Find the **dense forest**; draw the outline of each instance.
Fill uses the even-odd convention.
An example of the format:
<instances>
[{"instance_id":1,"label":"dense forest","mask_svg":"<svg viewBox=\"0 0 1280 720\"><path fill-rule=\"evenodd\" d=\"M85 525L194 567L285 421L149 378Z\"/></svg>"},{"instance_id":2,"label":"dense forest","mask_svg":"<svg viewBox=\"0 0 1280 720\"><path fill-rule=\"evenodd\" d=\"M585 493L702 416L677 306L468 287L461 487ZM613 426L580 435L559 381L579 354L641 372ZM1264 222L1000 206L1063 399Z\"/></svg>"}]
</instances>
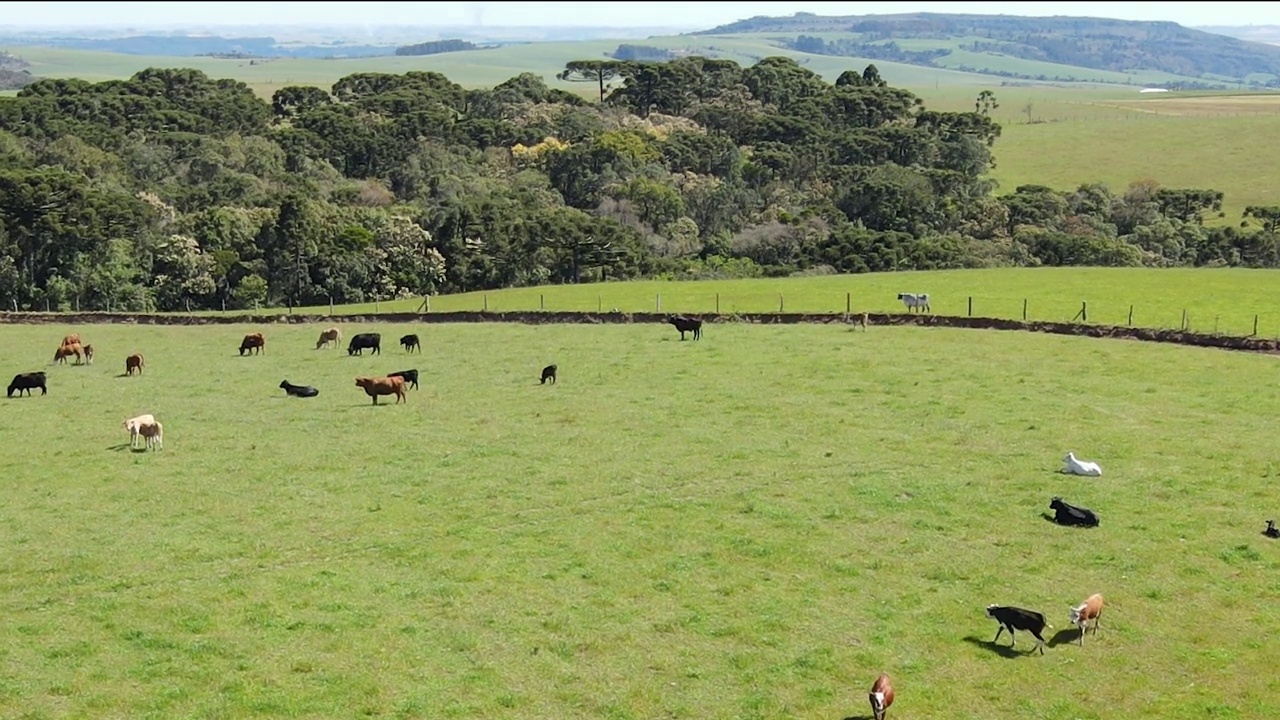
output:
<instances>
[{"instance_id":1,"label":"dense forest","mask_svg":"<svg viewBox=\"0 0 1280 720\"><path fill-rule=\"evenodd\" d=\"M1203 219L1220 213L1222 193L1206 188L1164 188L1153 180L1118 189L1089 184L1064 193L1035 184L997 192L990 175L1001 127L987 116L998 99L982 90L970 112L933 112L913 93L886 85L873 65L828 82L789 58L771 57L744 68L732 62L694 57L659 64L592 60L569 63L563 75L599 86L604 100L589 102L524 73L490 89L466 90L438 73L354 74L330 88L285 87L265 103L240 81L212 80L197 70L150 69L123 81L41 80L0 103L0 304L18 308L163 310L340 303L499 287L649 277L696 278L1023 265L1280 265L1276 232L1280 208L1250 208L1247 227L1205 227Z\"/></svg>"},{"instance_id":2,"label":"dense forest","mask_svg":"<svg viewBox=\"0 0 1280 720\"><path fill-rule=\"evenodd\" d=\"M396 48L394 52L395 56L420 56L450 52L473 50L479 47L474 43L459 39L445 39L401 46Z\"/></svg>"},{"instance_id":3,"label":"dense forest","mask_svg":"<svg viewBox=\"0 0 1280 720\"><path fill-rule=\"evenodd\" d=\"M891 41L936 40L943 49L958 41L962 49L1092 69L1126 73L1149 70L1221 81L1228 78L1261 86L1280 87L1280 47L1189 28L1170 22L1135 21L1084 17L1027 17L991 15L916 13L896 15L829 16L800 13L787 17L756 17L695 33L713 35L744 33L851 33L854 37L825 41L779 38L784 45L798 49L797 42L808 43L806 52L863 57L932 66L934 57L926 52L907 53L897 49L879 51L873 47Z\"/></svg>"}]
</instances>

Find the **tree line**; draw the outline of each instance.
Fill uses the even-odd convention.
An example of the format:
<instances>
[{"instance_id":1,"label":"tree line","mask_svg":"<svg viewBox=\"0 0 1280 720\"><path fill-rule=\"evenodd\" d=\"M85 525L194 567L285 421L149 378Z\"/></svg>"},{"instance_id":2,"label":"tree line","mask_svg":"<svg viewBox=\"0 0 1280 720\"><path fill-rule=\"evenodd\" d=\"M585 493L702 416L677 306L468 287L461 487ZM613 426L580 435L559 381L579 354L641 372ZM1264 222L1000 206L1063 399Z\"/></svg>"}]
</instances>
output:
<instances>
[{"instance_id":1,"label":"tree line","mask_svg":"<svg viewBox=\"0 0 1280 720\"><path fill-rule=\"evenodd\" d=\"M191 69L150 69L118 81L40 80L0 103L0 303L9 308L176 310L356 302L503 287L648 277L700 278L1027 265L1280 265L1276 231L1280 208L1251 208L1242 227L1205 227L1203 219L1221 211L1222 192L1201 188L1167 188L1148 180L1117 190L1093 183L1065 192L1030 184L999 195L989 175L1001 129L987 114L997 105L991 91L980 93L972 112L934 112L912 93L884 82L873 65L829 82L787 58L767 57L750 66L693 56L663 63L586 60L569 63L560 76L599 88L595 101L555 88L527 72L490 89L465 89L437 72L359 73L342 78L330 88L286 86L265 103L239 80L213 80Z\"/></svg>"}]
</instances>

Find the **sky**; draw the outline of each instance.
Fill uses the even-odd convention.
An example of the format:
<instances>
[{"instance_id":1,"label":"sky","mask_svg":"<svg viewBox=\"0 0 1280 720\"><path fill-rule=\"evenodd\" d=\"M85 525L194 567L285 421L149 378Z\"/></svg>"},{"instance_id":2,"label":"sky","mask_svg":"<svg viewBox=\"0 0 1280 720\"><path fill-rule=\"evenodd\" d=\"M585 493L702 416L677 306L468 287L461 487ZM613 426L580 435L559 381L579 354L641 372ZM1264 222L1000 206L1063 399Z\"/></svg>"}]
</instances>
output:
<instances>
[{"instance_id":1,"label":"sky","mask_svg":"<svg viewBox=\"0 0 1280 720\"><path fill-rule=\"evenodd\" d=\"M1280 25L1280 3L1270 2L730 2L608 2L597 2L57 2L5 2L0 26L83 26L100 25L143 27L151 25L315 25L320 24L445 26L449 25L520 26L675 27L703 29L758 15L776 16L807 12L823 15L859 15L922 12L1039 16L1058 15L1173 21L1185 26Z\"/></svg>"}]
</instances>

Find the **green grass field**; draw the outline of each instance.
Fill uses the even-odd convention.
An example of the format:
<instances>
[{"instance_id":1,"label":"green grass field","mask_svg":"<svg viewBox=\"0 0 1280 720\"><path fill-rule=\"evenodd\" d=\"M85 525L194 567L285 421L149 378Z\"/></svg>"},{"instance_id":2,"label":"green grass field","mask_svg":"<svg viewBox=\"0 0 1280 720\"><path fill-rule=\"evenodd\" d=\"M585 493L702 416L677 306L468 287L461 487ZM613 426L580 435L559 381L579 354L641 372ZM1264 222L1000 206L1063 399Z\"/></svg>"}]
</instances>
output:
<instances>
[{"instance_id":1,"label":"green grass field","mask_svg":"<svg viewBox=\"0 0 1280 720\"><path fill-rule=\"evenodd\" d=\"M867 688L878 672L891 672L899 695L890 716L1006 719L1268 717L1280 712L1280 645L1280 544L1259 535L1280 504L1271 420L1280 410L1273 357L1202 349L993 331L716 324L697 342L680 342L669 326L348 325L344 331L420 332L425 354L357 358L312 347L319 327L0 326L0 358L10 371L48 370L50 394L5 400L0 521L5 530L0 717L399 718L865 718ZM983 611L988 603L1023 605L1050 617L1046 655L1032 655L1025 632L1012 652ZM351 378L410 367L424 373L405 405L372 407ZM1066 609L1096 590L1109 598L1099 633L1077 647ZM121 419L147 410L165 424L164 450L130 453ZM1040 517L1054 494L1097 510L1103 525L1090 531L1057 527ZM45 367L58 340L74 330L99 349L93 367ZM1072 478L1056 472L1067 449L1104 465L1103 479ZM250 329L267 333L266 355L240 358L234 348ZM322 389L315 400L288 399L276 386L282 378ZM146 354L144 375L119 378L129 352ZM560 364L559 383L540 387L536 373L548 361Z\"/></svg>"},{"instance_id":2,"label":"green grass field","mask_svg":"<svg viewBox=\"0 0 1280 720\"><path fill-rule=\"evenodd\" d=\"M590 311L715 313L718 294L721 313L772 312L841 313L848 307L852 312L906 312L896 295L900 292L928 292L933 314L967 316L971 296L973 317L1022 319L1023 300L1027 300L1027 320L1069 322L1087 302L1088 323L1126 326L1133 305L1133 326L1161 328L1181 327L1184 308L1191 330L1236 335L1252 334L1254 315L1259 315L1258 328L1261 337L1280 336L1280 299L1274 290L1280 283L1280 271L1231 268L1069 268L1048 267L887 273L748 280L612 282L518 288L431 297L430 311ZM335 313L414 312L423 304L419 298L399 301L334 307ZM328 306L295 309L300 313L328 313Z\"/></svg>"}]
</instances>

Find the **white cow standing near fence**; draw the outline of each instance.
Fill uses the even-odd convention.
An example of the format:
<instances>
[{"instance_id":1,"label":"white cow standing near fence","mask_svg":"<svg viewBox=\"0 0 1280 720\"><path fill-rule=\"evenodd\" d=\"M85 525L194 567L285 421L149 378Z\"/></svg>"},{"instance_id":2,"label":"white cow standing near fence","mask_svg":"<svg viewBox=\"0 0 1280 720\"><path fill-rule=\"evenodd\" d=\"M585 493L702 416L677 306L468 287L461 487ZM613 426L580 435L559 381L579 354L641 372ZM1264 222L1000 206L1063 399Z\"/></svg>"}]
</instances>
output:
<instances>
[{"instance_id":1,"label":"white cow standing near fence","mask_svg":"<svg viewBox=\"0 0 1280 720\"><path fill-rule=\"evenodd\" d=\"M929 294L905 293L898 293L898 299L902 301L909 312L915 309L921 312L927 312L931 311L929 304Z\"/></svg>"}]
</instances>

